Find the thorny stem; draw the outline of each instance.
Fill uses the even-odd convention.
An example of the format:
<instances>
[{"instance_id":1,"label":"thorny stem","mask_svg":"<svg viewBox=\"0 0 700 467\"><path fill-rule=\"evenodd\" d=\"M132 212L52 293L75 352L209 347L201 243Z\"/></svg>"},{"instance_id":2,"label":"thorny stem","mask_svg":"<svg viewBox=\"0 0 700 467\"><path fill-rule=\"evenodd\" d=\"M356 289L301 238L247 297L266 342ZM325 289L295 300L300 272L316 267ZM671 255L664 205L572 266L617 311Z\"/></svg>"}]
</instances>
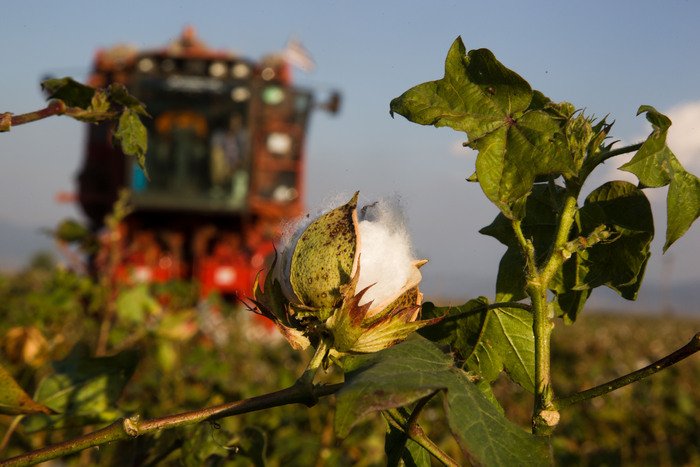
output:
<instances>
[{"instance_id":1,"label":"thorny stem","mask_svg":"<svg viewBox=\"0 0 700 467\"><path fill-rule=\"evenodd\" d=\"M561 409L583 401L603 395L617 389L638 381L679 362L700 351L700 331L685 345L667 356L643 368L595 387L555 400L554 405L557 409Z\"/></svg>"},{"instance_id":2,"label":"thorny stem","mask_svg":"<svg viewBox=\"0 0 700 467\"><path fill-rule=\"evenodd\" d=\"M411 421L413 417L413 412L408 421L397 409L390 409L382 412L390 424L399 430L403 432L411 439L430 453L436 459L446 466L453 467L459 467L458 463L436 445L425 433L420 426L415 420ZM434 394L424 398L423 406Z\"/></svg>"},{"instance_id":3,"label":"thorny stem","mask_svg":"<svg viewBox=\"0 0 700 467\"><path fill-rule=\"evenodd\" d=\"M88 434L12 458L0 462L0 466L21 466L30 465L68 455L92 447L120 440L133 438L146 434L207 421L217 420L225 417L242 414L285 405L299 403L311 406L315 404L318 399L335 393L342 387L343 383L334 384L308 387L297 384L282 390L251 398L178 414L148 420L140 421L138 416L118 420L104 428Z\"/></svg>"}]
</instances>

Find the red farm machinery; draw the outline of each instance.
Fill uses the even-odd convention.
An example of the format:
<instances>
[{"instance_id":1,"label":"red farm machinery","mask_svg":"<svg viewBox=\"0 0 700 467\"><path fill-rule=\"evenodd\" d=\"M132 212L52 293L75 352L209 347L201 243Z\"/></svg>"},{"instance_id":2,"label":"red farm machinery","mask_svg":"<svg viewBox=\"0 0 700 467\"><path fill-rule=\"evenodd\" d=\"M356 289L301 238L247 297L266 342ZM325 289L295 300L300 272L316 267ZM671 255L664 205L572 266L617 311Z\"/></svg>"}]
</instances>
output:
<instances>
[{"instance_id":1,"label":"red farm machinery","mask_svg":"<svg viewBox=\"0 0 700 467\"><path fill-rule=\"evenodd\" d=\"M161 282L176 279L195 279L198 283L203 297L214 291L233 296L249 296L254 278L274 252L273 244L281 236L281 225L302 213L304 190L304 142L310 114L317 107L336 113L340 96L333 91L323 104L316 103L312 91L293 86L289 62L284 54L270 55L256 62L229 52L211 49L199 40L191 28L186 28L181 37L162 49L140 50L119 46L97 52L89 83L97 88L120 82L144 104L152 118L143 120L148 130L147 177L131 158L123 157L119 149L111 144L113 124L90 125L84 161L78 177L78 195L80 204L95 231L100 229L123 188L130 189L132 211L119 226L120 260L115 272L118 280L128 282Z\"/></svg>"}]
</instances>

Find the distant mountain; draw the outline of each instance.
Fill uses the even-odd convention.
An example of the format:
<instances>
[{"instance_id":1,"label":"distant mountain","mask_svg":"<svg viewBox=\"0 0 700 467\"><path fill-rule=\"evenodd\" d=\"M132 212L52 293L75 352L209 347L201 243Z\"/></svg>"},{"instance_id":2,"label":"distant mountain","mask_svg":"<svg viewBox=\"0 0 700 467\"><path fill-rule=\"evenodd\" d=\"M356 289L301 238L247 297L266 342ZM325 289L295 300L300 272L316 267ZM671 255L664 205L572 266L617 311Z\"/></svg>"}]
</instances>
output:
<instances>
[{"instance_id":1,"label":"distant mountain","mask_svg":"<svg viewBox=\"0 0 700 467\"><path fill-rule=\"evenodd\" d=\"M54 251L53 241L41 231L40 227L27 227L19 226L1 219L0 220L0 270L14 270L26 265L33 254L39 251Z\"/></svg>"}]
</instances>

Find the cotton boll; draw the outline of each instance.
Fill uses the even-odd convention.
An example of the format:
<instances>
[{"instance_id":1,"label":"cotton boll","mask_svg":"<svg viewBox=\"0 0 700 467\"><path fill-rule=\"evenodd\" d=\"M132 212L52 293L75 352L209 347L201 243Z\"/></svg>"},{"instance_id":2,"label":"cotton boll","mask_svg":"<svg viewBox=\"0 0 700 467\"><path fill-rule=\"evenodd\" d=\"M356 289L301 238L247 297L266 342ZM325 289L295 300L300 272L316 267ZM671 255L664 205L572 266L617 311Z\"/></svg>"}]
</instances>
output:
<instances>
[{"instance_id":1,"label":"cotton boll","mask_svg":"<svg viewBox=\"0 0 700 467\"><path fill-rule=\"evenodd\" d=\"M360 304L370 303L379 304L396 297L396 292L405 285L413 268L414 259L409 238L401 211L397 203L392 201L382 200L362 210L359 226L360 244L360 276L356 290L358 292L369 286Z\"/></svg>"},{"instance_id":2,"label":"cotton boll","mask_svg":"<svg viewBox=\"0 0 700 467\"><path fill-rule=\"evenodd\" d=\"M284 295L292 302L296 302L297 300L291 286L291 264L293 254L299 239L309 226L313 222L324 214L343 204L350 197L346 194L336 194L335 196L329 197L324 200L314 214L308 213L293 220L286 222L282 229L282 235L277 245L278 260L277 270L275 276L279 281Z\"/></svg>"}]
</instances>

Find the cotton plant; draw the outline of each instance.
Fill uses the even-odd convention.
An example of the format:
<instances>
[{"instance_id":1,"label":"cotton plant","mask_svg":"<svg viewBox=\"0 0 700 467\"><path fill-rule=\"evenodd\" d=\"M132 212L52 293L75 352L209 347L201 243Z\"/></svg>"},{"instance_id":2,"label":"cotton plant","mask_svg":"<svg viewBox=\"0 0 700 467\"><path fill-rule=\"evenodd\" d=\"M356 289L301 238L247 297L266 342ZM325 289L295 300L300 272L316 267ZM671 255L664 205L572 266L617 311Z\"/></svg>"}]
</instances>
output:
<instances>
[{"instance_id":1,"label":"cotton plant","mask_svg":"<svg viewBox=\"0 0 700 467\"><path fill-rule=\"evenodd\" d=\"M377 352L403 341L413 332L437 320L419 320L423 295L418 289L421 278L420 268L427 260L415 259L402 216L390 202L381 201L357 210L358 192L346 204L326 212L310 222L302 223L281 248L263 284L256 283L254 292L257 311L273 321L293 348L302 350L314 345L316 353L310 364L310 371L346 355Z\"/></svg>"}]
</instances>

